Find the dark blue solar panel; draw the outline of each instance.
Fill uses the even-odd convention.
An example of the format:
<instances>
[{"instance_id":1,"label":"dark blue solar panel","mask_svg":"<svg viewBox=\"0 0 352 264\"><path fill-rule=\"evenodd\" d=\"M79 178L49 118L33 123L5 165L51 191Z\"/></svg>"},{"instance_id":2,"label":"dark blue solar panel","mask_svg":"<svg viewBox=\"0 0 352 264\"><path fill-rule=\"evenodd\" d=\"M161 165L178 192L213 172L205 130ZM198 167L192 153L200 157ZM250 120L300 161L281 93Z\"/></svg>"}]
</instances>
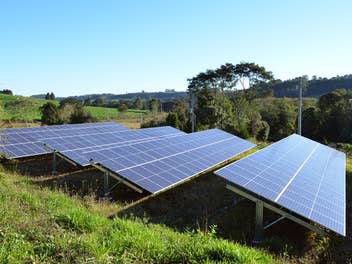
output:
<instances>
[{"instance_id":1,"label":"dark blue solar panel","mask_svg":"<svg viewBox=\"0 0 352 264\"><path fill-rule=\"evenodd\" d=\"M123 177L131 182L152 193L160 192L164 189L179 183L233 157L234 156L255 146L255 144L242 139L217 129L193 133L171 138L159 139L147 142L140 142L98 151L89 152L85 154L96 162Z\"/></svg>"},{"instance_id":2,"label":"dark blue solar panel","mask_svg":"<svg viewBox=\"0 0 352 264\"><path fill-rule=\"evenodd\" d=\"M124 131L129 131L129 129L123 126L113 122L100 122L102 123L79 124L69 125L47 126L28 128L23 128L5 129L0 131L0 153L8 158L17 158L42 154L50 152L43 147L43 143L48 140L48 141L58 137L61 141L65 141L65 138L76 135L84 135L88 136L93 134L100 135ZM67 143L66 139L66 144L70 145L71 143Z\"/></svg>"},{"instance_id":3,"label":"dark blue solar panel","mask_svg":"<svg viewBox=\"0 0 352 264\"><path fill-rule=\"evenodd\" d=\"M215 172L218 175L240 186L320 224L340 234L345 235L345 154L311 140L305 138L301 136L294 134L245 158L231 164Z\"/></svg>"},{"instance_id":4,"label":"dark blue solar panel","mask_svg":"<svg viewBox=\"0 0 352 264\"><path fill-rule=\"evenodd\" d=\"M167 126L163 127L157 127L134 130L124 131L121 133L116 133L106 134L102 137L95 135L79 136L57 139L46 140L46 145L58 151L65 156L75 162L83 166L89 165L90 155L84 155L84 153L95 152L100 150L104 150L104 155L114 155L113 148L119 146L140 142L150 141L165 137L170 138L176 136L185 135L186 133L172 127ZM121 155L126 155L137 150L128 148L120 151ZM145 159L144 155L139 155L136 159L136 161L142 159L142 161Z\"/></svg>"}]
</instances>

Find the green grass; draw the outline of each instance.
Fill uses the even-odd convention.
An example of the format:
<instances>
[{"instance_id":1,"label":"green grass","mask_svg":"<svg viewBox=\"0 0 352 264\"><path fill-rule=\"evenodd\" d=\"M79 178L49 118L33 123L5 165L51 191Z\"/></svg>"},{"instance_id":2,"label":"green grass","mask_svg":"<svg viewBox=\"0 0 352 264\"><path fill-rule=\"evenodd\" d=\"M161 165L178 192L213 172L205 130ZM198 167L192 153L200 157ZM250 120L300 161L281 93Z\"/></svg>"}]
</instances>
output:
<instances>
[{"instance_id":1,"label":"green grass","mask_svg":"<svg viewBox=\"0 0 352 264\"><path fill-rule=\"evenodd\" d=\"M6 120L28 122L33 122L41 120L41 114L40 107L49 101L45 100L21 96L14 96L10 95L0 94L0 120ZM99 120L113 119L120 118L137 118L144 114L149 112L145 110L138 110L130 109L125 112L120 112L114 108L97 107L91 106L85 107L85 109L91 113L93 117L97 118Z\"/></svg>"},{"instance_id":2,"label":"green grass","mask_svg":"<svg viewBox=\"0 0 352 264\"><path fill-rule=\"evenodd\" d=\"M28 97L0 94L0 120L22 121L27 122L31 122L36 121L41 119L40 107L47 102L47 100L37 99Z\"/></svg>"},{"instance_id":3,"label":"green grass","mask_svg":"<svg viewBox=\"0 0 352 264\"><path fill-rule=\"evenodd\" d=\"M123 117L140 117L141 114L145 114L149 111L143 110L138 110L130 109L125 112L119 112L118 109L114 108L99 107L91 106L86 106L85 109L86 110L91 113L93 117L95 117L99 119L107 119Z\"/></svg>"},{"instance_id":4,"label":"green grass","mask_svg":"<svg viewBox=\"0 0 352 264\"><path fill-rule=\"evenodd\" d=\"M165 226L149 223L145 220L116 218L112 221L101 213L108 204L104 202L96 202L91 199L71 198L61 193L32 185L27 178L7 172L0 172L0 263L143 263L274 263L273 258L266 252L217 238L214 232L205 233L198 231L177 232Z\"/></svg>"},{"instance_id":5,"label":"green grass","mask_svg":"<svg viewBox=\"0 0 352 264\"><path fill-rule=\"evenodd\" d=\"M118 110L115 108L96 107L93 106L85 106L84 109L91 113L92 116L98 118L116 118L118 115Z\"/></svg>"}]
</instances>

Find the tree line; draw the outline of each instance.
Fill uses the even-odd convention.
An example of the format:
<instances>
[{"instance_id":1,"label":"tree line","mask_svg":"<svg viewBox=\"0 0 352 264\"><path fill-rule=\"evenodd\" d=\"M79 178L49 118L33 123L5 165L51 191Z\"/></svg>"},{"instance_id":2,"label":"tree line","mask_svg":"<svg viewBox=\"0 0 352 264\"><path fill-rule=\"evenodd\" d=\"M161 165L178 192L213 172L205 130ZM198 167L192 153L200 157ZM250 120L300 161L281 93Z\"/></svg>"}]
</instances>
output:
<instances>
[{"instance_id":1,"label":"tree line","mask_svg":"<svg viewBox=\"0 0 352 264\"><path fill-rule=\"evenodd\" d=\"M195 102L194 111L196 118L196 130L208 129L217 127L242 137L254 137L260 140L266 140L275 141L296 132L297 124L297 109L298 103L297 99L287 98L275 98L272 90L255 89L261 86L266 86L274 81L272 73L264 68L253 63L242 63L234 65L228 63L213 70L207 70L188 80L188 92ZM345 142L352 143L352 92L341 89L322 95L319 99L303 98L302 129L302 134L307 137L322 141ZM178 101L173 108L173 112L168 115L165 123L190 132L190 119L187 110L189 106L186 101ZM298 77L293 86L298 94L296 87L300 81ZM303 78L303 86L307 87L307 79Z\"/></svg>"},{"instance_id":2,"label":"tree line","mask_svg":"<svg viewBox=\"0 0 352 264\"><path fill-rule=\"evenodd\" d=\"M314 76L310 79L305 74L305 76L283 81L279 80L273 80L270 82L264 83L254 88L260 91L269 90L273 90L274 96L277 97L297 97L297 81L302 77L304 86L303 93L303 97L315 97L317 98L324 94L329 93L337 89L341 89L352 90L352 75L337 76L332 78L325 78Z\"/></svg>"}]
</instances>

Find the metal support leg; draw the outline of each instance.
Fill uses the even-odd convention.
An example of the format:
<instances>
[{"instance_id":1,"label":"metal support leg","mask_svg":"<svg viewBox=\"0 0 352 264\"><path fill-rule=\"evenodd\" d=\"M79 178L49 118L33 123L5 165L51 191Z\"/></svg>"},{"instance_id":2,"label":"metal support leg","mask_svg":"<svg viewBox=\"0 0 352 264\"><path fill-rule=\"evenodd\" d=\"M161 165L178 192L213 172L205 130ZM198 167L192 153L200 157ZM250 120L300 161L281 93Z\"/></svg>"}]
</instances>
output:
<instances>
[{"instance_id":1,"label":"metal support leg","mask_svg":"<svg viewBox=\"0 0 352 264\"><path fill-rule=\"evenodd\" d=\"M108 195L109 189L109 176L108 172L104 172L104 196L106 197Z\"/></svg>"},{"instance_id":2,"label":"metal support leg","mask_svg":"<svg viewBox=\"0 0 352 264\"><path fill-rule=\"evenodd\" d=\"M255 232L255 236L252 242L256 244L260 243L262 241L263 237L264 228L263 227L263 209L264 205L263 201L259 200L257 200L256 203L256 215Z\"/></svg>"},{"instance_id":3,"label":"metal support leg","mask_svg":"<svg viewBox=\"0 0 352 264\"><path fill-rule=\"evenodd\" d=\"M57 162L56 157L56 153L54 150L53 155L53 159L52 168L52 172L50 172L54 175L58 174L57 169Z\"/></svg>"}]
</instances>

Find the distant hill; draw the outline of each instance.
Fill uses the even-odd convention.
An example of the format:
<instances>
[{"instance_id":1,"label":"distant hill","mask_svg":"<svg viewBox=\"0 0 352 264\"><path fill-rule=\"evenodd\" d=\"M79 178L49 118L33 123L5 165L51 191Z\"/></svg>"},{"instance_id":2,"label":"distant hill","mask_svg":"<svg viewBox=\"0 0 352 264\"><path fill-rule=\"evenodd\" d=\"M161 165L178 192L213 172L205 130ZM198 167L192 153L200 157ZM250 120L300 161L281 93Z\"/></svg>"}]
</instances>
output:
<instances>
[{"instance_id":1,"label":"distant hill","mask_svg":"<svg viewBox=\"0 0 352 264\"><path fill-rule=\"evenodd\" d=\"M330 92L337 89L341 89L352 90L352 73L351 75L339 76L331 78L326 78L314 77L308 81L308 76L304 76L304 82L303 97L319 97L322 95ZM275 97L297 97L298 93L296 86L298 83L299 77L294 79L288 80L283 81L279 80L274 81L273 83L258 87L258 90L266 90L273 89Z\"/></svg>"},{"instance_id":2,"label":"distant hill","mask_svg":"<svg viewBox=\"0 0 352 264\"><path fill-rule=\"evenodd\" d=\"M71 97L81 100L90 99L94 100L98 98L102 98L106 100L107 101L123 99L127 99L134 100L138 97L142 99L150 99L152 98L159 99L162 101L168 101L177 99L181 99L187 97L187 92L183 91L185 92L167 91L169 92L141 92L137 93L115 94L108 93L100 94L89 94L85 95L73 96ZM42 99L46 98L45 97L45 94L40 94L38 95L32 95L31 97ZM57 98L55 99L60 101L66 98L64 97L55 97Z\"/></svg>"}]
</instances>

